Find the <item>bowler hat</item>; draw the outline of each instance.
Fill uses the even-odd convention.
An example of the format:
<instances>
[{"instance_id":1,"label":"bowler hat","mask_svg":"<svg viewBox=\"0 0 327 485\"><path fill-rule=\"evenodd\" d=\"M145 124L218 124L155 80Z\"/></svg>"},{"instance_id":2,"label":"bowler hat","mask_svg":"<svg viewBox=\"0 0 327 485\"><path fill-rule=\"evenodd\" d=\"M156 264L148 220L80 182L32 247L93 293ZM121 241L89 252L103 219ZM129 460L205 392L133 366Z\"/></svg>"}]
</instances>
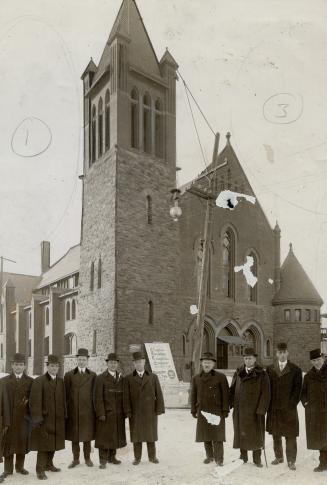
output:
<instances>
[{"instance_id":1,"label":"bowler hat","mask_svg":"<svg viewBox=\"0 0 327 485\"><path fill-rule=\"evenodd\" d=\"M320 349L318 347L317 349L313 349L315 350L310 351L310 360L312 360L316 359L323 356L322 355L322 354Z\"/></svg>"},{"instance_id":2,"label":"bowler hat","mask_svg":"<svg viewBox=\"0 0 327 485\"><path fill-rule=\"evenodd\" d=\"M78 349L78 351L76 357L82 356L85 357L89 357L88 350L84 348L82 348Z\"/></svg>"},{"instance_id":3,"label":"bowler hat","mask_svg":"<svg viewBox=\"0 0 327 485\"><path fill-rule=\"evenodd\" d=\"M205 360L210 360L216 362L216 360L214 356L211 352L204 352L201 358L200 357L200 361Z\"/></svg>"},{"instance_id":4,"label":"bowler hat","mask_svg":"<svg viewBox=\"0 0 327 485\"><path fill-rule=\"evenodd\" d=\"M107 358L106 361L106 362L111 361L115 361L119 362L119 360L116 354L117 353L109 353Z\"/></svg>"},{"instance_id":5,"label":"bowler hat","mask_svg":"<svg viewBox=\"0 0 327 485\"><path fill-rule=\"evenodd\" d=\"M133 360L135 361L143 359L147 359L146 358L143 352L137 351L139 352L135 352L131 355L133 355Z\"/></svg>"},{"instance_id":6,"label":"bowler hat","mask_svg":"<svg viewBox=\"0 0 327 485\"><path fill-rule=\"evenodd\" d=\"M287 349L287 343L283 342L281 342L277 344L277 350L282 351L288 350Z\"/></svg>"},{"instance_id":7,"label":"bowler hat","mask_svg":"<svg viewBox=\"0 0 327 485\"><path fill-rule=\"evenodd\" d=\"M46 363L47 365L52 364L60 364L60 360L59 360L58 356L51 354L47 356L49 357L48 358Z\"/></svg>"},{"instance_id":8,"label":"bowler hat","mask_svg":"<svg viewBox=\"0 0 327 485\"><path fill-rule=\"evenodd\" d=\"M245 347L244 351L243 356L252 356L257 357L257 353L255 352L254 348L250 347Z\"/></svg>"},{"instance_id":9,"label":"bowler hat","mask_svg":"<svg viewBox=\"0 0 327 485\"><path fill-rule=\"evenodd\" d=\"M17 363L25 363L26 361L25 355L21 353L15 353L13 357L12 362Z\"/></svg>"}]
</instances>

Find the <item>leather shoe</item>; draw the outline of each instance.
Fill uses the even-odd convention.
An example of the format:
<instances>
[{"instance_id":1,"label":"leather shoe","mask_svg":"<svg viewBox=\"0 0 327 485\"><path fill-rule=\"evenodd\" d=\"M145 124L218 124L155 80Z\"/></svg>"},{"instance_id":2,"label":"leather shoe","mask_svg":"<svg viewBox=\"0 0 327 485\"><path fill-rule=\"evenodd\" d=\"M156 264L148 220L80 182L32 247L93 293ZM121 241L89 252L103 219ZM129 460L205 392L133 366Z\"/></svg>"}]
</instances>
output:
<instances>
[{"instance_id":1,"label":"leather shoe","mask_svg":"<svg viewBox=\"0 0 327 485\"><path fill-rule=\"evenodd\" d=\"M11 475L13 475L13 473L3 472L0 476L3 480L7 477Z\"/></svg>"},{"instance_id":2,"label":"leather shoe","mask_svg":"<svg viewBox=\"0 0 327 485\"><path fill-rule=\"evenodd\" d=\"M284 459L275 458L271 463L272 465L276 465L280 464L284 462Z\"/></svg>"},{"instance_id":3,"label":"leather shoe","mask_svg":"<svg viewBox=\"0 0 327 485\"><path fill-rule=\"evenodd\" d=\"M80 463L80 461L78 460L73 460L68 466L69 469L71 469L79 465Z\"/></svg>"},{"instance_id":4,"label":"leather shoe","mask_svg":"<svg viewBox=\"0 0 327 485\"><path fill-rule=\"evenodd\" d=\"M46 466L46 471L56 472L60 472L61 470L61 469L54 466L55 465L51 465L47 467Z\"/></svg>"},{"instance_id":5,"label":"leather shoe","mask_svg":"<svg viewBox=\"0 0 327 485\"><path fill-rule=\"evenodd\" d=\"M216 460L216 465L219 466L223 466L223 461L221 460Z\"/></svg>"},{"instance_id":6,"label":"leather shoe","mask_svg":"<svg viewBox=\"0 0 327 485\"><path fill-rule=\"evenodd\" d=\"M327 469L327 467L325 467L321 465L317 466L316 469L315 467L313 471L315 472L319 472L326 471Z\"/></svg>"},{"instance_id":7,"label":"leather shoe","mask_svg":"<svg viewBox=\"0 0 327 485\"><path fill-rule=\"evenodd\" d=\"M91 467L95 466L94 465L91 459L85 459L85 462L86 466Z\"/></svg>"},{"instance_id":8,"label":"leather shoe","mask_svg":"<svg viewBox=\"0 0 327 485\"><path fill-rule=\"evenodd\" d=\"M214 461L214 459L213 458L209 458L207 457L203 462L204 464L208 464Z\"/></svg>"},{"instance_id":9,"label":"leather shoe","mask_svg":"<svg viewBox=\"0 0 327 485\"><path fill-rule=\"evenodd\" d=\"M158 464L159 462L159 461L156 457L149 460L149 461L155 464Z\"/></svg>"},{"instance_id":10,"label":"leather shoe","mask_svg":"<svg viewBox=\"0 0 327 485\"><path fill-rule=\"evenodd\" d=\"M42 473L37 473L37 478L40 480L46 480L48 478L44 472L40 472Z\"/></svg>"},{"instance_id":11,"label":"leather shoe","mask_svg":"<svg viewBox=\"0 0 327 485\"><path fill-rule=\"evenodd\" d=\"M24 468L16 470L16 474L17 473L24 475L28 475L30 473L25 469Z\"/></svg>"},{"instance_id":12,"label":"leather shoe","mask_svg":"<svg viewBox=\"0 0 327 485\"><path fill-rule=\"evenodd\" d=\"M263 466L262 462L261 461L258 461L254 462L255 466L259 468L262 468Z\"/></svg>"},{"instance_id":13,"label":"leather shoe","mask_svg":"<svg viewBox=\"0 0 327 485\"><path fill-rule=\"evenodd\" d=\"M117 457L112 457L110 461L108 462L116 465L122 464L121 463L121 461L117 459L115 458Z\"/></svg>"},{"instance_id":14,"label":"leather shoe","mask_svg":"<svg viewBox=\"0 0 327 485\"><path fill-rule=\"evenodd\" d=\"M140 460L135 459L133 462L133 466L134 464L135 466L140 464Z\"/></svg>"},{"instance_id":15,"label":"leather shoe","mask_svg":"<svg viewBox=\"0 0 327 485\"><path fill-rule=\"evenodd\" d=\"M288 468L293 471L297 470L296 469L295 463L293 462L289 462L288 464Z\"/></svg>"},{"instance_id":16,"label":"leather shoe","mask_svg":"<svg viewBox=\"0 0 327 485\"><path fill-rule=\"evenodd\" d=\"M99 467L101 469L105 469L106 467L106 463L101 463Z\"/></svg>"}]
</instances>

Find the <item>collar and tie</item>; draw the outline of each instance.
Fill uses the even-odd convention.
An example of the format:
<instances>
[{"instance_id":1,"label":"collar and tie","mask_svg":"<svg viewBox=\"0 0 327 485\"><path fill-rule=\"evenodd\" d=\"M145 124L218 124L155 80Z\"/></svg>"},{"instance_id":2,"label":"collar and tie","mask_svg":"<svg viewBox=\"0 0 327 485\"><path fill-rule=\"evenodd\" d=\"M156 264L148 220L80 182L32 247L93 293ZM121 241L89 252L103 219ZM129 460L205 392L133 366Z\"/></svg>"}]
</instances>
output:
<instances>
[{"instance_id":1,"label":"collar and tie","mask_svg":"<svg viewBox=\"0 0 327 485\"><path fill-rule=\"evenodd\" d=\"M80 374L85 374L85 370L87 369L83 368L78 368Z\"/></svg>"},{"instance_id":2,"label":"collar and tie","mask_svg":"<svg viewBox=\"0 0 327 485\"><path fill-rule=\"evenodd\" d=\"M287 364L287 360L286 362L279 362L279 366L280 372L284 372L283 371L285 368Z\"/></svg>"},{"instance_id":3,"label":"collar and tie","mask_svg":"<svg viewBox=\"0 0 327 485\"><path fill-rule=\"evenodd\" d=\"M22 375L23 374L15 374L16 379L19 380L21 379Z\"/></svg>"}]
</instances>

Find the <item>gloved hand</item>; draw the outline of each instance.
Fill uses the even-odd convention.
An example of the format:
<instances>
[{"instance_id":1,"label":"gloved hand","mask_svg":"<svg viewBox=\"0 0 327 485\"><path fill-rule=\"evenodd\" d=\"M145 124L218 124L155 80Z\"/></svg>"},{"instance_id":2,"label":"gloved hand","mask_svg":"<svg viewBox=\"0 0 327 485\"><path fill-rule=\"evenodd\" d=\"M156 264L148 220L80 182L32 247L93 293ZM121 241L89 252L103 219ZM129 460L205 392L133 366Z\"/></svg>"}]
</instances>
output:
<instances>
[{"instance_id":1,"label":"gloved hand","mask_svg":"<svg viewBox=\"0 0 327 485\"><path fill-rule=\"evenodd\" d=\"M104 422L106 420L106 416L104 415L100 416L99 417L98 419L100 419L98 420Z\"/></svg>"},{"instance_id":2,"label":"gloved hand","mask_svg":"<svg viewBox=\"0 0 327 485\"><path fill-rule=\"evenodd\" d=\"M197 413L192 413L193 418L197 418Z\"/></svg>"}]
</instances>

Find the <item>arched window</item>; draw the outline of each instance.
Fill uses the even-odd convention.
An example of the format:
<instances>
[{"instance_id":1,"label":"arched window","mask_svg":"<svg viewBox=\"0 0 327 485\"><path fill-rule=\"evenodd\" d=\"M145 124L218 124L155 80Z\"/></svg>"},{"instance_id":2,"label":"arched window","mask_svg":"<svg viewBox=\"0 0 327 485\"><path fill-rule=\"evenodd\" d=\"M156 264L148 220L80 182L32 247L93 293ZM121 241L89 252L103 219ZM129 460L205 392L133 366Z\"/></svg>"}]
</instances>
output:
<instances>
[{"instance_id":1,"label":"arched window","mask_svg":"<svg viewBox=\"0 0 327 485\"><path fill-rule=\"evenodd\" d=\"M96 158L96 109L95 105L93 105L92 110L91 133L91 161L90 165L95 162Z\"/></svg>"},{"instance_id":2,"label":"arched window","mask_svg":"<svg viewBox=\"0 0 327 485\"><path fill-rule=\"evenodd\" d=\"M149 195L147 195L146 198L146 206L147 222L148 224L152 224L152 197Z\"/></svg>"},{"instance_id":3,"label":"arched window","mask_svg":"<svg viewBox=\"0 0 327 485\"><path fill-rule=\"evenodd\" d=\"M271 355L271 344L270 339L267 339L266 342L266 357L270 357Z\"/></svg>"},{"instance_id":4,"label":"arched window","mask_svg":"<svg viewBox=\"0 0 327 485\"><path fill-rule=\"evenodd\" d=\"M45 309L45 324L48 325L49 325L49 309L48 305Z\"/></svg>"},{"instance_id":5,"label":"arched window","mask_svg":"<svg viewBox=\"0 0 327 485\"><path fill-rule=\"evenodd\" d=\"M91 263L90 272L90 290L93 291L94 289L94 262Z\"/></svg>"},{"instance_id":6,"label":"arched window","mask_svg":"<svg viewBox=\"0 0 327 485\"><path fill-rule=\"evenodd\" d=\"M100 158L103 152L103 102L101 97L100 97L98 105L98 155Z\"/></svg>"},{"instance_id":7,"label":"arched window","mask_svg":"<svg viewBox=\"0 0 327 485\"><path fill-rule=\"evenodd\" d=\"M149 153L151 153L151 99L149 95L145 94L143 98L143 148L144 152Z\"/></svg>"},{"instance_id":8,"label":"arched window","mask_svg":"<svg viewBox=\"0 0 327 485\"><path fill-rule=\"evenodd\" d=\"M247 283L248 300L251 302L257 303L257 286L258 282L252 287ZM253 258L253 264L251 268L251 271L253 275L257 277L258 275L258 270L257 259L256 255L252 252L248 256Z\"/></svg>"},{"instance_id":9,"label":"arched window","mask_svg":"<svg viewBox=\"0 0 327 485\"><path fill-rule=\"evenodd\" d=\"M65 334L64 339L64 355L75 355L77 350L77 339L76 334L75 334L71 332L67 334Z\"/></svg>"},{"instance_id":10,"label":"arched window","mask_svg":"<svg viewBox=\"0 0 327 485\"><path fill-rule=\"evenodd\" d=\"M148 323L149 325L153 325L154 321L154 305L152 301L150 300L148 303Z\"/></svg>"},{"instance_id":11,"label":"arched window","mask_svg":"<svg viewBox=\"0 0 327 485\"><path fill-rule=\"evenodd\" d=\"M110 95L109 90L106 91L105 100L105 151L109 150L110 146Z\"/></svg>"},{"instance_id":12,"label":"arched window","mask_svg":"<svg viewBox=\"0 0 327 485\"><path fill-rule=\"evenodd\" d=\"M66 304L66 321L72 320L71 319L71 306L70 301L67 301Z\"/></svg>"},{"instance_id":13,"label":"arched window","mask_svg":"<svg viewBox=\"0 0 327 485\"><path fill-rule=\"evenodd\" d=\"M163 131L163 119L162 104L160 99L157 99L155 105L155 153L156 157L161 158L163 158L164 154L163 151L163 142L164 138Z\"/></svg>"},{"instance_id":14,"label":"arched window","mask_svg":"<svg viewBox=\"0 0 327 485\"><path fill-rule=\"evenodd\" d=\"M138 92L135 87L131 93L131 146L134 148L139 148L139 97Z\"/></svg>"},{"instance_id":15,"label":"arched window","mask_svg":"<svg viewBox=\"0 0 327 485\"><path fill-rule=\"evenodd\" d=\"M98 263L98 272L97 276L98 278L98 284L97 286L99 290L102 286L102 262L101 258L99 258Z\"/></svg>"},{"instance_id":16,"label":"arched window","mask_svg":"<svg viewBox=\"0 0 327 485\"><path fill-rule=\"evenodd\" d=\"M230 298L234 296L234 256L235 252L234 243L234 236L231 230L227 230L223 236L222 245L223 272L223 293L225 297L230 297Z\"/></svg>"},{"instance_id":17,"label":"arched window","mask_svg":"<svg viewBox=\"0 0 327 485\"><path fill-rule=\"evenodd\" d=\"M210 340L208 331L205 327L203 330L203 337L202 352L209 352L210 350Z\"/></svg>"},{"instance_id":18,"label":"arched window","mask_svg":"<svg viewBox=\"0 0 327 485\"><path fill-rule=\"evenodd\" d=\"M74 320L76 319L76 300L74 299L72 300L71 311L71 319Z\"/></svg>"}]
</instances>

